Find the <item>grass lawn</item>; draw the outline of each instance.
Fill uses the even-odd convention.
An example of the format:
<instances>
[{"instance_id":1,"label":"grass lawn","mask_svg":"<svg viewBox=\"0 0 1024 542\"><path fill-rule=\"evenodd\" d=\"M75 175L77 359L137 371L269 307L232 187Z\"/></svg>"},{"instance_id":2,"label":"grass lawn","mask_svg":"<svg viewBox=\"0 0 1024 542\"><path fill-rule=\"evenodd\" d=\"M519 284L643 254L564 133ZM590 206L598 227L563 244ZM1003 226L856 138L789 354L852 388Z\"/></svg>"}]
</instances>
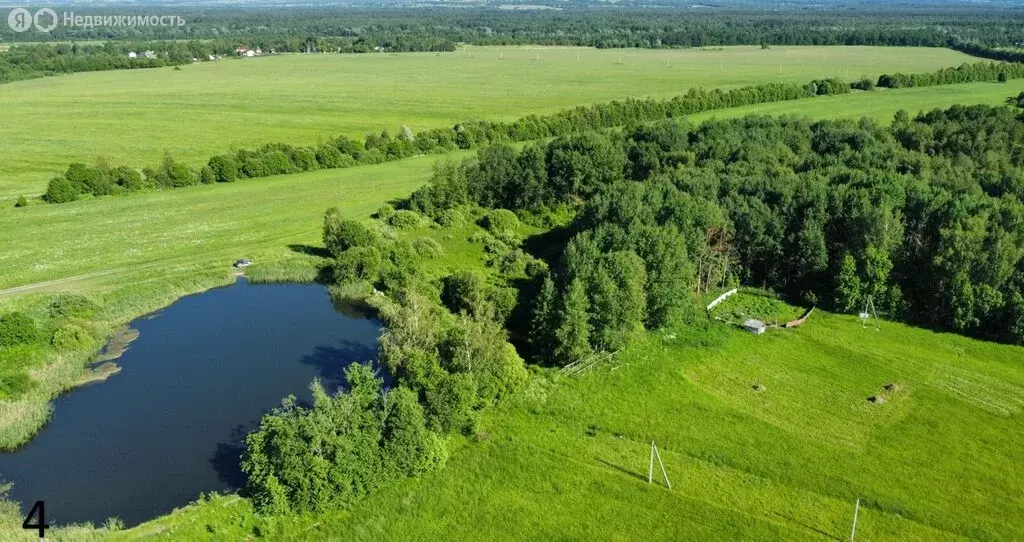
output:
<instances>
[{"instance_id":1,"label":"grass lawn","mask_svg":"<svg viewBox=\"0 0 1024 542\"><path fill-rule=\"evenodd\" d=\"M216 153L276 141L308 145L341 134L358 137L387 128L394 134L402 123L416 130L444 126L467 119L512 120L529 113L552 112L570 106L637 96L670 97L697 86L726 88L768 82L804 82L823 77L854 79L892 71L924 72L977 60L956 51L935 48L837 47L731 47L708 50L602 50L583 48L473 47L453 53L429 53L342 55L285 55L252 59L234 59L170 68L83 73L4 84L0 110L0 140L4 141L5 159L0 165L0 200L40 193L48 180L74 161L92 162L98 157L140 168L158 163L166 151L195 165Z\"/></svg>"}]
</instances>

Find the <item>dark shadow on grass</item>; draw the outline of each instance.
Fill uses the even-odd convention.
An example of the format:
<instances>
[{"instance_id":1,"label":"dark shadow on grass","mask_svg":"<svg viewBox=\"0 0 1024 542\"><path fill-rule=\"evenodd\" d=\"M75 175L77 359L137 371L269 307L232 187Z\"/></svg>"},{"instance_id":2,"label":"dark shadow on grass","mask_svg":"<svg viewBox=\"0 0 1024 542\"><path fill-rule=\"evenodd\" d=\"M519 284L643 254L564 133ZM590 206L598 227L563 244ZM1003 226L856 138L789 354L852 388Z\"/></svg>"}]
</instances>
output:
<instances>
[{"instance_id":1,"label":"dark shadow on grass","mask_svg":"<svg viewBox=\"0 0 1024 542\"><path fill-rule=\"evenodd\" d=\"M648 481L646 477L641 474L627 469L618 465L612 463L600 458L595 458L598 462L606 466L614 469L629 476L637 479L646 483Z\"/></svg>"},{"instance_id":2,"label":"dark shadow on grass","mask_svg":"<svg viewBox=\"0 0 1024 542\"><path fill-rule=\"evenodd\" d=\"M807 524L793 517L782 514L778 512L773 512L774 515L785 520L801 526L832 540L840 541L845 540L845 538L822 530L816 527Z\"/></svg>"},{"instance_id":3,"label":"dark shadow on grass","mask_svg":"<svg viewBox=\"0 0 1024 542\"><path fill-rule=\"evenodd\" d=\"M288 248L294 252L310 255L327 259L331 258L330 252L325 248L302 244L289 244Z\"/></svg>"},{"instance_id":4,"label":"dark shadow on grass","mask_svg":"<svg viewBox=\"0 0 1024 542\"><path fill-rule=\"evenodd\" d=\"M522 248L531 255L535 257L543 260L552 268L558 264L565 246L571 238L574 232L569 226L557 226L545 232L526 238L523 243Z\"/></svg>"}]
</instances>

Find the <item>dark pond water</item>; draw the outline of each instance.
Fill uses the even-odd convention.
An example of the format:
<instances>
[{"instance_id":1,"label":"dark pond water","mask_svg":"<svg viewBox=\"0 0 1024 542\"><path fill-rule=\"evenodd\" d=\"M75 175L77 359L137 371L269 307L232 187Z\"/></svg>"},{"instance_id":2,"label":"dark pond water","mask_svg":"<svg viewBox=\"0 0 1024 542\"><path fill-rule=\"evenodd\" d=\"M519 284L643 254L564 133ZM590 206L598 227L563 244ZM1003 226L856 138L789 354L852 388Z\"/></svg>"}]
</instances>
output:
<instances>
[{"instance_id":1,"label":"dark pond water","mask_svg":"<svg viewBox=\"0 0 1024 542\"><path fill-rule=\"evenodd\" d=\"M244 434L258 425L260 417L290 393L309 401L308 384L318 376L331 391L343 382L344 369L353 362L375 360L380 323L333 304L324 288L317 285L252 285L242 280L237 284L182 299L155 315L132 323L141 335L117 362L123 370L104 382L74 390L56 401L53 420L29 444L10 454L0 454L0 480L14 484L10 497L20 502L26 514L36 500L45 500L48 524L91 521L98 524L113 515L132 526L192 501L202 492L236 489L244 482L237 463Z\"/></svg>"}]
</instances>

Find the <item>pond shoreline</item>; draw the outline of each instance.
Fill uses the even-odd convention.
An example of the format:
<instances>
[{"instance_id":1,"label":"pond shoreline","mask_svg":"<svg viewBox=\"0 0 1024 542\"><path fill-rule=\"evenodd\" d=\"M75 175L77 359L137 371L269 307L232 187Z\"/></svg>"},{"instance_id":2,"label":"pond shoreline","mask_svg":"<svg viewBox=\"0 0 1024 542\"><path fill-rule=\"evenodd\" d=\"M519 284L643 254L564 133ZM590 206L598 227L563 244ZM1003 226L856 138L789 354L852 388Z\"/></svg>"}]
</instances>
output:
<instances>
[{"instance_id":1,"label":"pond shoreline","mask_svg":"<svg viewBox=\"0 0 1024 542\"><path fill-rule=\"evenodd\" d=\"M87 521L97 524L113 514L131 524L164 514L193 500L201 492L237 490L245 482L237 464L246 434L258 425L260 418L290 393L308 402L310 381L320 379L328 389L343 385L345 367L354 362L375 362L381 321L362 312L340 309L320 284L260 284L245 281L183 297L165 309L139 317L128 327L122 327L93 358L94 363L71 393L63 393L55 402L56 415L26 444L0 456L4 479L15 483L9 498L24 503L46 494L49 514L60 524ZM82 386L105 381L104 387Z\"/></svg>"}]
</instances>

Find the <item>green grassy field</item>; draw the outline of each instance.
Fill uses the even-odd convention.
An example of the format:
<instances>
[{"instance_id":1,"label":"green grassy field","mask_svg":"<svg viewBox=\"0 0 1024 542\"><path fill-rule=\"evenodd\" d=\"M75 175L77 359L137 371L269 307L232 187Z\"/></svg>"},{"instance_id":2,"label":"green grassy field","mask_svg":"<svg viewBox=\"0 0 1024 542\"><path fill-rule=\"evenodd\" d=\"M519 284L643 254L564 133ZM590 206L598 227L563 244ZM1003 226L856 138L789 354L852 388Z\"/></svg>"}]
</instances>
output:
<instances>
[{"instance_id":1,"label":"green grassy field","mask_svg":"<svg viewBox=\"0 0 1024 542\"><path fill-rule=\"evenodd\" d=\"M5 232L4 249L0 254L0 291L48 281L64 281L46 288L81 288L84 282L122 284L136 276L143 280L181 265L211 270L244 255L263 262L291 252L286 245L318 242L321 214L328 205L336 204L352 215L366 216L388 199L403 197L427 181L435 155L384 164L307 173L119 197L107 197L59 205L35 205L19 209L0 206L0 231ZM1023 80L1004 84L979 83L889 91L879 91L719 110L690 117L693 122L755 113L803 115L812 118L859 117L862 113L886 122L899 108L913 112L960 103L998 104L1007 96L1024 90Z\"/></svg>"},{"instance_id":2,"label":"green grassy field","mask_svg":"<svg viewBox=\"0 0 1024 542\"><path fill-rule=\"evenodd\" d=\"M670 97L697 86L726 88L768 82L803 82L822 77L858 78L892 71L923 72L976 60L961 53L939 48L829 47L731 47L712 50L603 50L580 48L471 48L453 53L415 53L391 55L287 55L249 59L235 59L171 68L83 73L5 84L0 113L0 140L4 141L5 158L0 165L0 199L40 193L49 179L73 161L93 161L102 155L114 163L140 167L157 164L166 151L195 165L215 153L277 141L308 145L341 134L358 137L387 128L394 133L404 123L415 130L444 126L467 119L511 120L529 113L553 112L566 107L634 96Z\"/></svg>"},{"instance_id":3,"label":"green grassy field","mask_svg":"<svg viewBox=\"0 0 1024 542\"><path fill-rule=\"evenodd\" d=\"M871 336L850 318L823 315L820 325L756 339L740 333L711 334L711 351L652 334L622 356L620 368L557 382L542 377L518 402L505 405L485 422L488 440L464 445L446 471L390 489L350 512L331 517L282 519L262 526L289 539L316 534L361 538L402 538L402 532L450 533L473 538L501 535L534 538L599 536L610 531L676 538L843 538L854 497L864 497L864 538L943 539L958 536L1013 539L1024 534L1012 511L1024 506L1011 435L1020 432L1022 350L892 325ZM231 280L230 262L242 256L254 259L253 273L265 267L309 267L313 262L305 247L319 245L322 212L335 204L351 216L367 217L386 200L404 196L426 181L436 157L420 157L391 163L52 205L0 209L0 313L18 308L40 315L52 291L67 290L88 294L106 307L99 334L183 296ZM1013 81L851 94L711 112L690 120L758 113L786 113L818 118L869 116L887 121L898 108L913 111L962 103L999 103L1024 89L1024 82ZM204 539L248 532L261 523L236 497L226 497L157 521L132 532ZM0 402L0 427L15 418L38 424L52 395L72 383L81 371L81 358L38 361L31 373L42 385L20 402ZM648 437L660 441L676 489L671 492L645 486L635 475L645 475ZM881 406L864 402L888 381L900 382L907 391ZM444 263L466 262L479 255L479 247L450 250ZM750 395L751 379L766 385L767 392ZM961 492L933 492L940 482Z\"/></svg>"},{"instance_id":4,"label":"green grassy field","mask_svg":"<svg viewBox=\"0 0 1024 542\"><path fill-rule=\"evenodd\" d=\"M804 327L754 336L719 325L648 333L609 364L581 376L567 377L551 372L538 376L527 390L489 415L482 425L483 438L463 441L443 471L391 486L347 511L313 517L262 519L255 517L248 502L233 496L216 498L123 533L124 539L191 539L240 538L258 531L279 539L405 540L411 537L485 540L504 539L761 539L786 540L849 539L855 499L861 499L857 540L1020 539L1024 534L1024 480L1019 475L1021 414L1024 407L1024 350L884 322L880 331L862 328L855 317L816 312ZM647 483L651 439L658 443L673 488ZM867 397L882 394L885 404L871 404Z\"/></svg>"}]
</instances>

